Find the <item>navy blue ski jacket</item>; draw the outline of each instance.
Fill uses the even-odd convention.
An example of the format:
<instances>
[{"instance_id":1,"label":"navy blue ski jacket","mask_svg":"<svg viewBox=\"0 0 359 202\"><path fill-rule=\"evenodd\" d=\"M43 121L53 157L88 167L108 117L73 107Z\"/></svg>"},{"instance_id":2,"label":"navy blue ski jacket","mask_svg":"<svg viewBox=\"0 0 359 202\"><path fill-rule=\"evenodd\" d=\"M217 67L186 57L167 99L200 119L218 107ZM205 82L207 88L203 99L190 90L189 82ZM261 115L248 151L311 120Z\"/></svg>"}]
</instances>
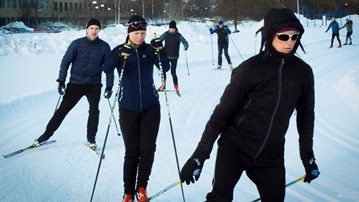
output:
<instances>
[{"instance_id":1,"label":"navy blue ski jacket","mask_svg":"<svg viewBox=\"0 0 359 202\"><path fill-rule=\"evenodd\" d=\"M139 112L147 109L154 105L159 103L159 96L155 87L153 77L153 65L160 69L158 57L156 54L155 49L149 44L144 43L138 47L134 47L133 51L126 60L124 71L122 78L121 87L118 100L120 109L124 109L135 112ZM105 63L104 68L105 73L112 73L116 67L119 75L120 75L125 59L118 55L120 45L112 49L110 57ZM166 72L170 69L169 61L165 51L160 51L160 58L163 71Z\"/></svg>"},{"instance_id":2,"label":"navy blue ski jacket","mask_svg":"<svg viewBox=\"0 0 359 202\"><path fill-rule=\"evenodd\" d=\"M103 65L106 59L109 55L111 50L109 44L102 40L97 37L93 42L87 37L83 37L73 41L68 48L61 62L58 80L65 82L66 80L68 70L71 63L70 79L70 83L77 84L96 84L101 83L102 73L103 69ZM109 85L108 83L111 79L107 78L107 85ZM112 77L114 75L106 75Z\"/></svg>"}]
</instances>

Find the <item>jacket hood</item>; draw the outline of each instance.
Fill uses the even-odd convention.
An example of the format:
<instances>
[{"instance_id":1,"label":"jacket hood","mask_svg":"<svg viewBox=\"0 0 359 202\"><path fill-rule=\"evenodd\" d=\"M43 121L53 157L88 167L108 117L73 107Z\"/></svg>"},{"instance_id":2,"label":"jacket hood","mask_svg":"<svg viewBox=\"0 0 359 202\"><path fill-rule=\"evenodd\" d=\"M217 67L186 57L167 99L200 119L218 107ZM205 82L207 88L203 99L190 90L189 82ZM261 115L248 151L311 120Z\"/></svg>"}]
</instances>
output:
<instances>
[{"instance_id":1,"label":"jacket hood","mask_svg":"<svg viewBox=\"0 0 359 202\"><path fill-rule=\"evenodd\" d=\"M266 44L266 50L274 49L271 46L273 38L278 31L287 28L293 28L297 29L300 33L299 37L292 51L289 55L293 55L296 51L299 45L300 41L301 38L304 32L304 29L302 25L298 19L290 9L286 8L274 8L270 10L269 10L265 16L264 21L264 33Z\"/></svg>"}]
</instances>

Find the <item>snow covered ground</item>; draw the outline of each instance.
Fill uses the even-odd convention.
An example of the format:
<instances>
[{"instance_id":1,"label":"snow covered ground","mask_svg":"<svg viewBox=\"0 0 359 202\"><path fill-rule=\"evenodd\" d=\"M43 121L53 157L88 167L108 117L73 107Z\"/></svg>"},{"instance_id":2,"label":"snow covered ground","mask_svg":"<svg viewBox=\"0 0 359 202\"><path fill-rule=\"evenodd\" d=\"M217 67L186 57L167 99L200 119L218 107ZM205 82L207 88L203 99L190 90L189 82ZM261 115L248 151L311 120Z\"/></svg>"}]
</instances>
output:
<instances>
[{"instance_id":1,"label":"snow covered ground","mask_svg":"<svg viewBox=\"0 0 359 202\"><path fill-rule=\"evenodd\" d=\"M286 201L359 201L359 176L357 172L359 165L359 124L359 45L359 16L351 16L354 23L353 45L329 49L331 33L325 33L326 27L316 26L305 27L306 31L303 40L308 53L304 55L299 48L298 53L314 70L316 86L316 118L314 148L321 176L309 184L299 182L287 188ZM43 132L48 121L52 115L59 97L56 84L61 59L71 41L85 35L85 30L50 33L0 34L0 131L0 154L6 154L29 145ZM25 202L40 201L90 201L91 194L99 162L99 158L82 144L86 141L86 126L88 106L86 99L82 99L68 115L52 139L56 139L57 143L23 153L8 159L0 157L0 201L5 202L21 201ZM179 160L181 168L196 147L205 125L218 101L230 77L230 72L226 70L218 71L212 70L217 62L216 36L209 35L208 30L212 24L179 22L177 26L190 45L188 52L181 50L178 68L179 84L182 98L168 92L169 106L176 141ZM116 127L112 121L105 151L106 157L102 162L93 201L121 201L123 193L122 168L124 152L122 137L117 135ZM148 194L151 195L179 180L169 124L168 111L162 94L162 117L154 166L148 187ZM261 22L249 22L239 25L240 32L230 35L230 55L235 66L254 54L260 43L260 34L256 39L254 33L261 26ZM294 121L292 121L286 138L286 166L288 183L305 174L300 160L297 141L298 137ZM184 184L186 201L204 201L206 193L210 191L216 153L215 146L198 182L189 186ZM235 201L251 201L259 197L254 185L244 174L235 190ZM100 31L100 37L108 42L112 48L123 42L126 36L126 27L118 26ZM102 99L100 103L100 121L97 139L98 145L102 148L108 124L110 110L107 99ZM154 199L156 201L182 201L181 190L179 185ZM167 26L158 27L148 26L147 43L153 37L153 33L161 34L167 30ZM344 44L346 30L342 29L340 36ZM160 78L155 70L156 85L160 85ZM172 79L168 73L168 85L172 85ZM115 116L119 117L116 109Z\"/></svg>"}]
</instances>

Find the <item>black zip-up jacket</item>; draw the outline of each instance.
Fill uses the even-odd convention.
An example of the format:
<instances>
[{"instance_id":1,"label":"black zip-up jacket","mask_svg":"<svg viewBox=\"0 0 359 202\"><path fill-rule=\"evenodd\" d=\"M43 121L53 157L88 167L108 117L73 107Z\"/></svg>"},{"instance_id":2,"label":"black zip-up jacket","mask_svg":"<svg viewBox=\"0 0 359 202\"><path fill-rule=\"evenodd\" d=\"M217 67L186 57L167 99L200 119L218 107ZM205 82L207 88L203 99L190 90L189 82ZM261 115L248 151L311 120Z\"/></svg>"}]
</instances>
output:
<instances>
[{"instance_id":1,"label":"black zip-up jacket","mask_svg":"<svg viewBox=\"0 0 359 202\"><path fill-rule=\"evenodd\" d=\"M297 126L299 135L300 153L302 159L309 159L314 156L312 149L313 142L314 116L314 78L312 70L310 66L296 56L286 58L275 53L267 51L252 57L235 68L232 74L231 79L205 128L200 142L193 155L203 159L208 159L214 143L219 135L225 136L231 140L237 145L240 150L255 159L268 159L284 155L284 151L285 135L287 131L290 117L295 109L297 112Z\"/></svg>"}]
</instances>

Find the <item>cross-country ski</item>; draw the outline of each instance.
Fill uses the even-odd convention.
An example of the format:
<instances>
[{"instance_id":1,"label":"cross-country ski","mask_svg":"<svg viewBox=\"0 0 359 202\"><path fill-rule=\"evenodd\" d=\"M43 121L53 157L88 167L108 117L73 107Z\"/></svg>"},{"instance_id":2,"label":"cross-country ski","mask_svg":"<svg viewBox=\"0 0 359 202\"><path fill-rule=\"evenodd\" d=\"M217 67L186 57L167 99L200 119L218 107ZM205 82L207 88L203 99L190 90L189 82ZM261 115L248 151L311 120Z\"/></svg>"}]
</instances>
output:
<instances>
[{"instance_id":1,"label":"cross-country ski","mask_svg":"<svg viewBox=\"0 0 359 202\"><path fill-rule=\"evenodd\" d=\"M14 152L4 155L2 156L5 158L9 158L24 152L24 151L36 149L36 148L41 147L45 145L51 144L56 142L56 140L48 140L50 141L45 141L41 143L40 144L39 146L35 147L34 147L31 145L22 149L20 149Z\"/></svg>"}]
</instances>

